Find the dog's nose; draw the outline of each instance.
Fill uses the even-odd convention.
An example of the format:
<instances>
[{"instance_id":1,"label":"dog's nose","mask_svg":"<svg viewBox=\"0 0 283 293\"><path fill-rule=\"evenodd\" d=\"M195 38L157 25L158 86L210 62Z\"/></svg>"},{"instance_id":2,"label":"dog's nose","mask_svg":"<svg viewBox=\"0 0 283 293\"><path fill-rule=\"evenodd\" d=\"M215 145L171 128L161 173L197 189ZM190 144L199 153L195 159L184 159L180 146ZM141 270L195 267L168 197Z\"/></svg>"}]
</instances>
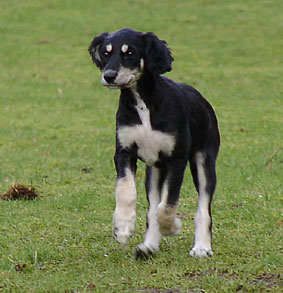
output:
<instances>
[{"instance_id":1,"label":"dog's nose","mask_svg":"<svg viewBox=\"0 0 283 293\"><path fill-rule=\"evenodd\" d=\"M112 70L108 70L110 71L106 71L103 76L106 82L110 84L114 82L114 81L117 76L117 72Z\"/></svg>"}]
</instances>

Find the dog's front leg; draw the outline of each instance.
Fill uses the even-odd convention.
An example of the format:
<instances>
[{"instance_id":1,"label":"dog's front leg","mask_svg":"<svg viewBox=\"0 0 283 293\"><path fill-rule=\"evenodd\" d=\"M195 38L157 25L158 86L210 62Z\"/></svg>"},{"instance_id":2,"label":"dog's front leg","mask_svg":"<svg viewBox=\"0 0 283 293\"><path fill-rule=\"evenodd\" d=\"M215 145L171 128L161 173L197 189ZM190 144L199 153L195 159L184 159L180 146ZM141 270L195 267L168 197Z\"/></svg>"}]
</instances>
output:
<instances>
[{"instance_id":1,"label":"dog's front leg","mask_svg":"<svg viewBox=\"0 0 283 293\"><path fill-rule=\"evenodd\" d=\"M133 155L126 151L121 150L117 150L115 156L115 164L117 172L117 179L115 195L116 201L116 206L114 214L114 232L116 240L121 244L126 244L128 240L133 233L135 228L136 216L136 200L137 194L135 184L136 160Z\"/></svg>"}]
</instances>

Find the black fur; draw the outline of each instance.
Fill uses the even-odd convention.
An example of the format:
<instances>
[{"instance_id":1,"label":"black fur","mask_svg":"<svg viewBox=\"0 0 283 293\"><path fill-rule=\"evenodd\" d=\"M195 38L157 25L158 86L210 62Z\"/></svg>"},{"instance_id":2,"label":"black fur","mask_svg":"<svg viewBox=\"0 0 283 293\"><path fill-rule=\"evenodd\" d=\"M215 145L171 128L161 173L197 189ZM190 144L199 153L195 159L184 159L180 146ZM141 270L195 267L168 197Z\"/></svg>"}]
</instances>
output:
<instances>
[{"instance_id":1,"label":"black fur","mask_svg":"<svg viewBox=\"0 0 283 293\"><path fill-rule=\"evenodd\" d=\"M159 40L153 33L146 33L146 34L142 36L144 43L145 50L144 54L146 65L147 70L152 74L156 75L157 74L163 74L163 73L171 71L171 64L174 59L173 58L170 51L167 46L167 42Z\"/></svg>"},{"instance_id":2,"label":"black fur","mask_svg":"<svg viewBox=\"0 0 283 293\"><path fill-rule=\"evenodd\" d=\"M102 69L102 64L100 60L98 60L95 56L96 50L97 50L99 45L103 42L108 35L108 33L102 33L102 34L94 38L89 48L89 53L91 54L93 62L101 69Z\"/></svg>"},{"instance_id":3,"label":"black fur","mask_svg":"<svg viewBox=\"0 0 283 293\"><path fill-rule=\"evenodd\" d=\"M137 110L137 103L136 94L143 101L150 114L150 123L153 130L160 133L169 134L174 138L175 144L171 154L160 151L156 160L147 166L146 187L147 194L151 193L150 179L153 166L160 172L158 187L161 201L161 193L165 183L168 185L167 207L174 207L178 204L180 190L186 166L189 160L193 180L196 188L200 194L200 184L198 175L197 154L201 154L204 159L202 166L204 170L205 182L205 189L209 197L209 204L207 208L211 219L210 224L210 230L212 225L211 210L211 202L216 184L216 178L215 165L220 143L220 139L216 116L212 107L202 96L198 91L189 85L177 83L160 75L171 70L171 65L173 58L166 42L161 40L151 32L145 34L128 29L124 29L111 34L104 33L94 38L89 48L93 61L103 72L102 83L107 86L121 89L119 106L116 117L117 128L115 162L118 180L125 177L127 168L135 175L137 159L145 160L139 154L139 144L135 142L126 147L119 141L118 132L124 126L130 126L142 125L142 120ZM138 71L139 73L134 83L124 81L122 77L119 82L119 75L121 68ZM138 248L136 253L142 257L146 255L150 256L154 252L152 248L142 249ZM129 47L126 53L121 51L124 43ZM201 256L201 247L194 256Z\"/></svg>"}]
</instances>

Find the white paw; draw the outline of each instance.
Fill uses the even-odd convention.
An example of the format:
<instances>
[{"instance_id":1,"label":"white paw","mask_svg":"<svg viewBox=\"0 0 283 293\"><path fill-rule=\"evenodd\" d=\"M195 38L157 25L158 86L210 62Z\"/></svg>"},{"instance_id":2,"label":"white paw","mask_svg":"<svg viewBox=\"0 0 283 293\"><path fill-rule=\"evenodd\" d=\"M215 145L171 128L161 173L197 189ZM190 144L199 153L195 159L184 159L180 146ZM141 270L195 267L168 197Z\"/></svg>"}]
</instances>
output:
<instances>
[{"instance_id":1,"label":"white paw","mask_svg":"<svg viewBox=\"0 0 283 293\"><path fill-rule=\"evenodd\" d=\"M115 238L118 243L122 245L128 244L127 243L128 241L131 236L129 233L126 233L114 232Z\"/></svg>"},{"instance_id":2,"label":"white paw","mask_svg":"<svg viewBox=\"0 0 283 293\"><path fill-rule=\"evenodd\" d=\"M114 230L115 238L120 244L125 245L128 241L128 240L132 235L134 233L135 227L136 213L132 213L132 214L127 216L126 218L125 216L123 217L119 216L119 213L115 212L114 215Z\"/></svg>"},{"instance_id":3,"label":"white paw","mask_svg":"<svg viewBox=\"0 0 283 293\"><path fill-rule=\"evenodd\" d=\"M137 246L135 254L137 260L138 259L146 259L153 256L159 251L158 247L148 246L143 243L142 243Z\"/></svg>"},{"instance_id":4,"label":"white paw","mask_svg":"<svg viewBox=\"0 0 283 293\"><path fill-rule=\"evenodd\" d=\"M213 256L213 252L212 252L211 248L195 247L194 246L190 252L190 255L193 257L198 258L211 257Z\"/></svg>"}]
</instances>

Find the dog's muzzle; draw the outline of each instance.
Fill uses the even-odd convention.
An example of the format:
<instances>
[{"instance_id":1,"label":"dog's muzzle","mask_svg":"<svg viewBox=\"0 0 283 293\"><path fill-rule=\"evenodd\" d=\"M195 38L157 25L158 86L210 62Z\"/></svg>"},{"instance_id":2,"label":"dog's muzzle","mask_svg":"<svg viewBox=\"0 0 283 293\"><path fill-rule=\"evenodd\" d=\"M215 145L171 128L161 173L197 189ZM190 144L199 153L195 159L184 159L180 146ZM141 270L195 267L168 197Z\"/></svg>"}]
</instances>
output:
<instances>
[{"instance_id":1,"label":"dog's muzzle","mask_svg":"<svg viewBox=\"0 0 283 293\"><path fill-rule=\"evenodd\" d=\"M138 79L140 78L141 72L138 68L132 69L126 68L121 66L117 72L117 70L109 69L105 70L102 75L101 81L104 86L115 89L119 89L127 87L131 87L134 86Z\"/></svg>"},{"instance_id":2,"label":"dog's muzzle","mask_svg":"<svg viewBox=\"0 0 283 293\"><path fill-rule=\"evenodd\" d=\"M118 72L113 70L106 70L103 74L103 78L106 83L107 84L105 84L102 79L103 86L104 85L109 85L113 84L118 74Z\"/></svg>"}]
</instances>

